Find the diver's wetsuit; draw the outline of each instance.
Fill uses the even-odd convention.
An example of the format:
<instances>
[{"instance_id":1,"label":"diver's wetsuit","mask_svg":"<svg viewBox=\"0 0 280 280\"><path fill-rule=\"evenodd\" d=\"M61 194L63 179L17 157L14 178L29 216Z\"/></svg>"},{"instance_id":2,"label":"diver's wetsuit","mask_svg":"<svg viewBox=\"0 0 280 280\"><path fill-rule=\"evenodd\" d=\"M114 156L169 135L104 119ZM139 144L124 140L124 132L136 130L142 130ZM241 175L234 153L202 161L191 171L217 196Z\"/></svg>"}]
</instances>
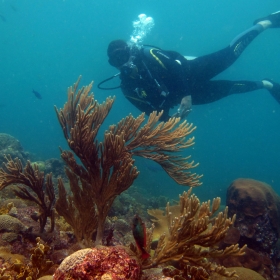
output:
<instances>
[{"instance_id":1,"label":"diver's wetsuit","mask_svg":"<svg viewBox=\"0 0 280 280\"><path fill-rule=\"evenodd\" d=\"M132 64L137 67L131 68L127 67L121 68L121 87L126 98L138 108L148 114L155 110L159 111L163 109L164 113L162 120L168 119L168 115L169 109L180 103L181 99L187 95L192 95L192 104L196 105L214 102L231 94L247 92L263 88L262 82L243 81L211 80L214 77L232 65L252 40L263 31L263 27L258 23L235 38L228 47L216 52L189 60L177 52L171 51L166 51L151 47L145 46L136 51Z\"/></svg>"}]
</instances>

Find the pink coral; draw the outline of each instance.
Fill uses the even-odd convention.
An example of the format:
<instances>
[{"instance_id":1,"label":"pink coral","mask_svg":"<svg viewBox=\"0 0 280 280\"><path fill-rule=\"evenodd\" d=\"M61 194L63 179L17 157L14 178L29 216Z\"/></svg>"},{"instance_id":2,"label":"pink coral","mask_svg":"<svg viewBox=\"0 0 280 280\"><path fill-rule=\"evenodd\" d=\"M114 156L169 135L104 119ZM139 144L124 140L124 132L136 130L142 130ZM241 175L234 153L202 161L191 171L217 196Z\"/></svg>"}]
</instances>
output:
<instances>
[{"instance_id":1,"label":"pink coral","mask_svg":"<svg viewBox=\"0 0 280 280\"><path fill-rule=\"evenodd\" d=\"M128 279L135 280L140 279L140 273L141 271L139 262L135 255L128 249L122 246L107 247L103 246L97 246L96 248L79 250L65 259L61 264L54 275L54 280L76 279L85 280L110 279L115 280Z\"/></svg>"}]
</instances>

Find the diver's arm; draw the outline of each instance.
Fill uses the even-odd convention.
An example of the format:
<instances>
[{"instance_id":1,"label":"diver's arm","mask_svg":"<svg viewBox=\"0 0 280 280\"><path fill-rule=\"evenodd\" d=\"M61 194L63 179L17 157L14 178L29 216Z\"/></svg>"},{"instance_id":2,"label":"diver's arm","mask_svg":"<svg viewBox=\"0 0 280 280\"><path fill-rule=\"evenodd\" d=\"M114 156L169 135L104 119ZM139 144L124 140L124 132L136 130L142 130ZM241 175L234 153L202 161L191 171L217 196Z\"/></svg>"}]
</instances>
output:
<instances>
[{"instance_id":1,"label":"diver's arm","mask_svg":"<svg viewBox=\"0 0 280 280\"><path fill-rule=\"evenodd\" d=\"M150 103L140 98L132 91L127 91L126 89L122 88L123 93L127 100L136 107L142 112L146 112L144 113L148 116L154 111L155 111L159 112L163 110L164 112L160 119L160 121L166 121L170 118L169 113L169 109L167 106L163 106L165 105L164 103L162 107L158 107L154 106Z\"/></svg>"}]
</instances>

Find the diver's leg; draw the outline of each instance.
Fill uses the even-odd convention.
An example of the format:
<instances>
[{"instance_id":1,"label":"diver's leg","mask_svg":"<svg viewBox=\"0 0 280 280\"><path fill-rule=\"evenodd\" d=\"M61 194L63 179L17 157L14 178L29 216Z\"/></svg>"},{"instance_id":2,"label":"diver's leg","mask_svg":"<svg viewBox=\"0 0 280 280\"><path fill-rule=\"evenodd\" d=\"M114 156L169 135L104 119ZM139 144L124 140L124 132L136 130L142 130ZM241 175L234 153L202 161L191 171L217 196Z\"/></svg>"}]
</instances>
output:
<instances>
[{"instance_id":1,"label":"diver's leg","mask_svg":"<svg viewBox=\"0 0 280 280\"><path fill-rule=\"evenodd\" d=\"M245 49L264 29L261 25L257 24L252 27L239 35L231 42L229 46L223 49L213 53L199 57L188 62L189 66L189 74L190 80L196 80L194 81L205 80L209 80L217 75L222 72L234 63L239 57Z\"/></svg>"},{"instance_id":2,"label":"diver's leg","mask_svg":"<svg viewBox=\"0 0 280 280\"><path fill-rule=\"evenodd\" d=\"M190 80L195 80L195 81L211 79L226 69L236 61L246 48L260 33L268 28L280 27L280 11L263 18L255 21L253 26L240 34L233 39L229 46L219 51L203 56L188 61L189 67L187 73L186 73Z\"/></svg>"},{"instance_id":3,"label":"diver's leg","mask_svg":"<svg viewBox=\"0 0 280 280\"><path fill-rule=\"evenodd\" d=\"M209 81L202 83L198 83L191 88L192 94L192 105L198 105L210 103L216 101L232 94L249 92L260 89L267 89L276 100L280 103L280 85L277 83L271 81L271 80L266 79L262 81L237 81L219 80Z\"/></svg>"}]
</instances>

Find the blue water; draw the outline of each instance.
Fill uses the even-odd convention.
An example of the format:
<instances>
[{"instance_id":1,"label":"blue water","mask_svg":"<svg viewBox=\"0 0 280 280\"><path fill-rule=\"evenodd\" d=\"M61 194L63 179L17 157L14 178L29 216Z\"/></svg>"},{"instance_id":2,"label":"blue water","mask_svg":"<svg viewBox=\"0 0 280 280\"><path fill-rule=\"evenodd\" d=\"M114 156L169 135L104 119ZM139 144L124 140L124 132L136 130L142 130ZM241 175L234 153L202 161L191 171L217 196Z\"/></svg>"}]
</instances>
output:
<instances>
[{"instance_id":1,"label":"blue water","mask_svg":"<svg viewBox=\"0 0 280 280\"><path fill-rule=\"evenodd\" d=\"M105 126L115 122L130 113L136 116L141 113L127 101L119 90L109 92L97 89L97 83L117 72L107 62L106 49L110 40L122 38L128 40L133 30L132 23L141 12L154 18L155 26L143 43L157 45L163 49L176 50L185 55L197 56L209 53L225 47L238 34L252 25L253 20L280 9L278 1L242 0L228 2L223 0L151 0L147 1L87 0L38 0L2 0L0 4L0 80L0 132L10 134L20 140L24 148L41 159L59 157L58 145L67 148L54 111L54 104L61 108L66 100L66 89L75 82L79 74L83 75L82 84L86 85L93 79L95 84L93 89L97 100L101 102L109 95L116 95L116 100ZM231 96L212 104L201 106L194 106L188 120L198 127L195 132L196 146L184 152L185 155L192 154L192 158L200 164L196 171L203 175L203 185L194 191L202 199L209 199L215 196L225 197L226 189L232 180L241 177L253 178L268 183L279 193L280 183L280 106L264 89L255 92ZM268 77L280 81L279 67L280 59L280 29L270 29L259 36L248 48L237 62L222 74L218 78L258 80ZM134 185L147 188L157 195L163 194L175 197L185 189L176 184L160 169L152 163L142 160L136 160L141 172ZM43 96L38 100L32 92L33 88Z\"/></svg>"}]
</instances>

